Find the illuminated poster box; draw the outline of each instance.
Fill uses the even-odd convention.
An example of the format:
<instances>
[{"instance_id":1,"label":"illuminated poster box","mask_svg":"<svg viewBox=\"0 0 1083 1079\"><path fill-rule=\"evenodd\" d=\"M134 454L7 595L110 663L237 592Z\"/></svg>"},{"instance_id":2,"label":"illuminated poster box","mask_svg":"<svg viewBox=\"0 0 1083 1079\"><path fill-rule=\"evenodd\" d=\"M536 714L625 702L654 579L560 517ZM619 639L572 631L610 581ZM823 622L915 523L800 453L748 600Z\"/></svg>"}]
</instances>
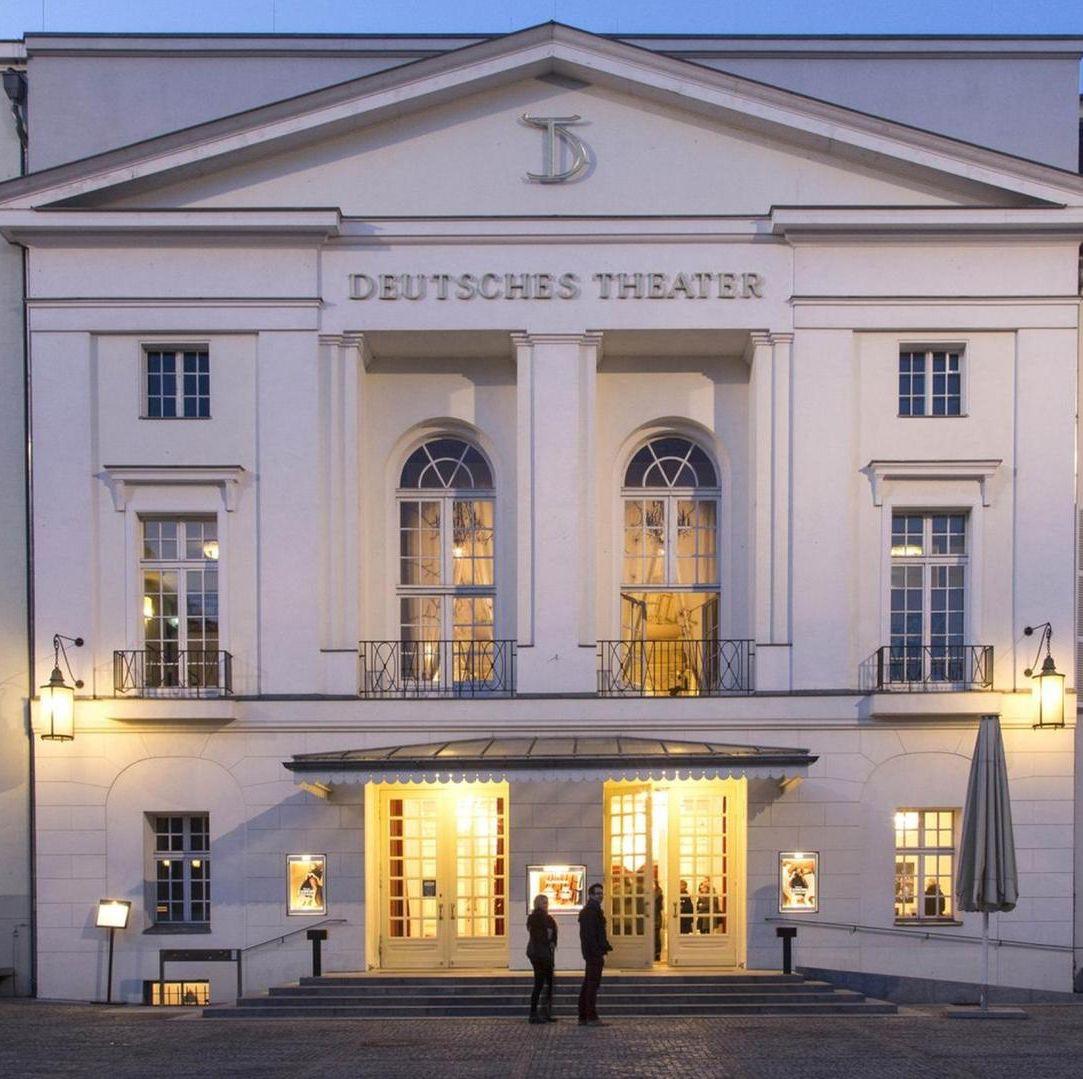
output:
<instances>
[{"instance_id":1,"label":"illuminated poster box","mask_svg":"<svg viewBox=\"0 0 1083 1079\"><path fill-rule=\"evenodd\" d=\"M582 907L584 900L586 865L532 865L527 867L527 905L528 911L533 908L534 897L540 894L546 894L549 900L549 912L554 913L579 911Z\"/></svg>"},{"instance_id":2,"label":"illuminated poster box","mask_svg":"<svg viewBox=\"0 0 1083 1079\"><path fill-rule=\"evenodd\" d=\"M818 911L818 852L785 852L779 854L779 913L814 913Z\"/></svg>"},{"instance_id":3,"label":"illuminated poster box","mask_svg":"<svg viewBox=\"0 0 1083 1079\"><path fill-rule=\"evenodd\" d=\"M326 915L326 855L292 854L287 856L287 915Z\"/></svg>"}]
</instances>

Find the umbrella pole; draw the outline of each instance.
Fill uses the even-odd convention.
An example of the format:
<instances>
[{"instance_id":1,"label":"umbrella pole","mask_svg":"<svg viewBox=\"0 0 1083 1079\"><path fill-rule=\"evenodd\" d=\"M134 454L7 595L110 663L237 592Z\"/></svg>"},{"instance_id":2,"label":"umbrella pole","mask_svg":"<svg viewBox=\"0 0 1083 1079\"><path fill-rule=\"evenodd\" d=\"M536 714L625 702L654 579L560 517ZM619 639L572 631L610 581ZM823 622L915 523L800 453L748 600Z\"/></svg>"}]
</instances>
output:
<instances>
[{"instance_id":1,"label":"umbrella pole","mask_svg":"<svg viewBox=\"0 0 1083 1079\"><path fill-rule=\"evenodd\" d=\"M989 930L989 911L983 911L982 936L982 982L980 996L980 1006L983 1011L988 1010L989 962L988 940Z\"/></svg>"}]
</instances>

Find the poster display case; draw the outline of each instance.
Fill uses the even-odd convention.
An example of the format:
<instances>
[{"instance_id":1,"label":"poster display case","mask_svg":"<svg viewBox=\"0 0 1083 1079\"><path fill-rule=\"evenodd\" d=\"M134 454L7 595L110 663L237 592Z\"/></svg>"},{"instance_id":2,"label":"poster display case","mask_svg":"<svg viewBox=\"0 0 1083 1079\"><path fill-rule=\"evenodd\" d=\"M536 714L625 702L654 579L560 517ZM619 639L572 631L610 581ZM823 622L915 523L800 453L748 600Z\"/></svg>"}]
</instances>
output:
<instances>
[{"instance_id":1,"label":"poster display case","mask_svg":"<svg viewBox=\"0 0 1083 1079\"><path fill-rule=\"evenodd\" d=\"M586 865L529 865L527 869L527 909L532 909L535 895L544 894L549 897L549 913L576 912L582 908L584 901Z\"/></svg>"},{"instance_id":2,"label":"poster display case","mask_svg":"<svg viewBox=\"0 0 1083 1079\"><path fill-rule=\"evenodd\" d=\"M325 915L327 911L326 855L298 854L289 854L287 858L287 915Z\"/></svg>"},{"instance_id":3,"label":"poster display case","mask_svg":"<svg viewBox=\"0 0 1083 1079\"><path fill-rule=\"evenodd\" d=\"M814 913L818 911L818 880L819 858L818 852L779 852L779 912L784 914L803 913Z\"/></svg>"}]
</instances>

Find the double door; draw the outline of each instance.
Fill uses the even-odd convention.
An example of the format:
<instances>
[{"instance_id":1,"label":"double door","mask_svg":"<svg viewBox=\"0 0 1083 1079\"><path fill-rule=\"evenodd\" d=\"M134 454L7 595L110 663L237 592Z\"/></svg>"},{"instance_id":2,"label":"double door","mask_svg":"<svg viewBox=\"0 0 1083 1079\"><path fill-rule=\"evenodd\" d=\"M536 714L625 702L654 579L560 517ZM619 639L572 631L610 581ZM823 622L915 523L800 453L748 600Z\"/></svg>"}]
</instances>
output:
<instances>
[{"instance_id":1,"label":"double door","mask_svg":"<svg viewBox=\"0 0 1083 1079\"><path fill-rule=\"evenodd\" d=\"M678 967L737 967L743 960L744 843L746 794L744 780L706 780L664 784L608 783L605 802L606 827L607 911L610 938L614 948L609 962L614 966L635 969L660 964Z\"/></svg>"},{"instance_id":2,"label":"double door","mask_svg":"<svg viewBox=\"0 0 1083 1079\"><path fill-rule=\"evenodd\" d=\"M454 967L507 966L507 784L464 784L446 788L393 788L380 791L381 868L380 960L384 969L436 969Z\"/></svg>"}]
</instances>

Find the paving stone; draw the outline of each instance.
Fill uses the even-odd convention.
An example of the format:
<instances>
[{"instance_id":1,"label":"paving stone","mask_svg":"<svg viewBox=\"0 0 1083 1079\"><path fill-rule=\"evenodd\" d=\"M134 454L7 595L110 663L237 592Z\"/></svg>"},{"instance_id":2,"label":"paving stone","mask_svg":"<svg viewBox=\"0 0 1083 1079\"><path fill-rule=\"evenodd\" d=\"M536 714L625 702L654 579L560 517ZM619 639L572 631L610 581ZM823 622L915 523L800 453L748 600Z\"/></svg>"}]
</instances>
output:
<instances>
[{"instance_id":1,"label":"paving stone","mask_svg":"<svg viewBox=\"0 0 1083 1079\"><path fill-rule=\"evenodd\" d=\"M1027 1022L962 1023L942 1017L939 1008L919 1008L888 1017L776 1019L762 1018L615 1020L605 1028L581 1028L573 1022L531 1027L523 1020L328 1021L306 1020L209 1022L199 1019L199 1009L114 1008L17 1000L0 1002L0 1075L60 1078L108 1075L112 1079L185 1076L286 1077L314 1074L329 1079L374 1075L384 1079L437 1076L566 1079L587 1075L647 1079L693 1076L699 1079L843 1079L868 1076L877 1079L1017 1079L1059 1079L1079 1076L1083 1050L1083 1005L1027 1006ZM604 1012L605 983L599 1005Z\"/></svg>"}]
</instances>

